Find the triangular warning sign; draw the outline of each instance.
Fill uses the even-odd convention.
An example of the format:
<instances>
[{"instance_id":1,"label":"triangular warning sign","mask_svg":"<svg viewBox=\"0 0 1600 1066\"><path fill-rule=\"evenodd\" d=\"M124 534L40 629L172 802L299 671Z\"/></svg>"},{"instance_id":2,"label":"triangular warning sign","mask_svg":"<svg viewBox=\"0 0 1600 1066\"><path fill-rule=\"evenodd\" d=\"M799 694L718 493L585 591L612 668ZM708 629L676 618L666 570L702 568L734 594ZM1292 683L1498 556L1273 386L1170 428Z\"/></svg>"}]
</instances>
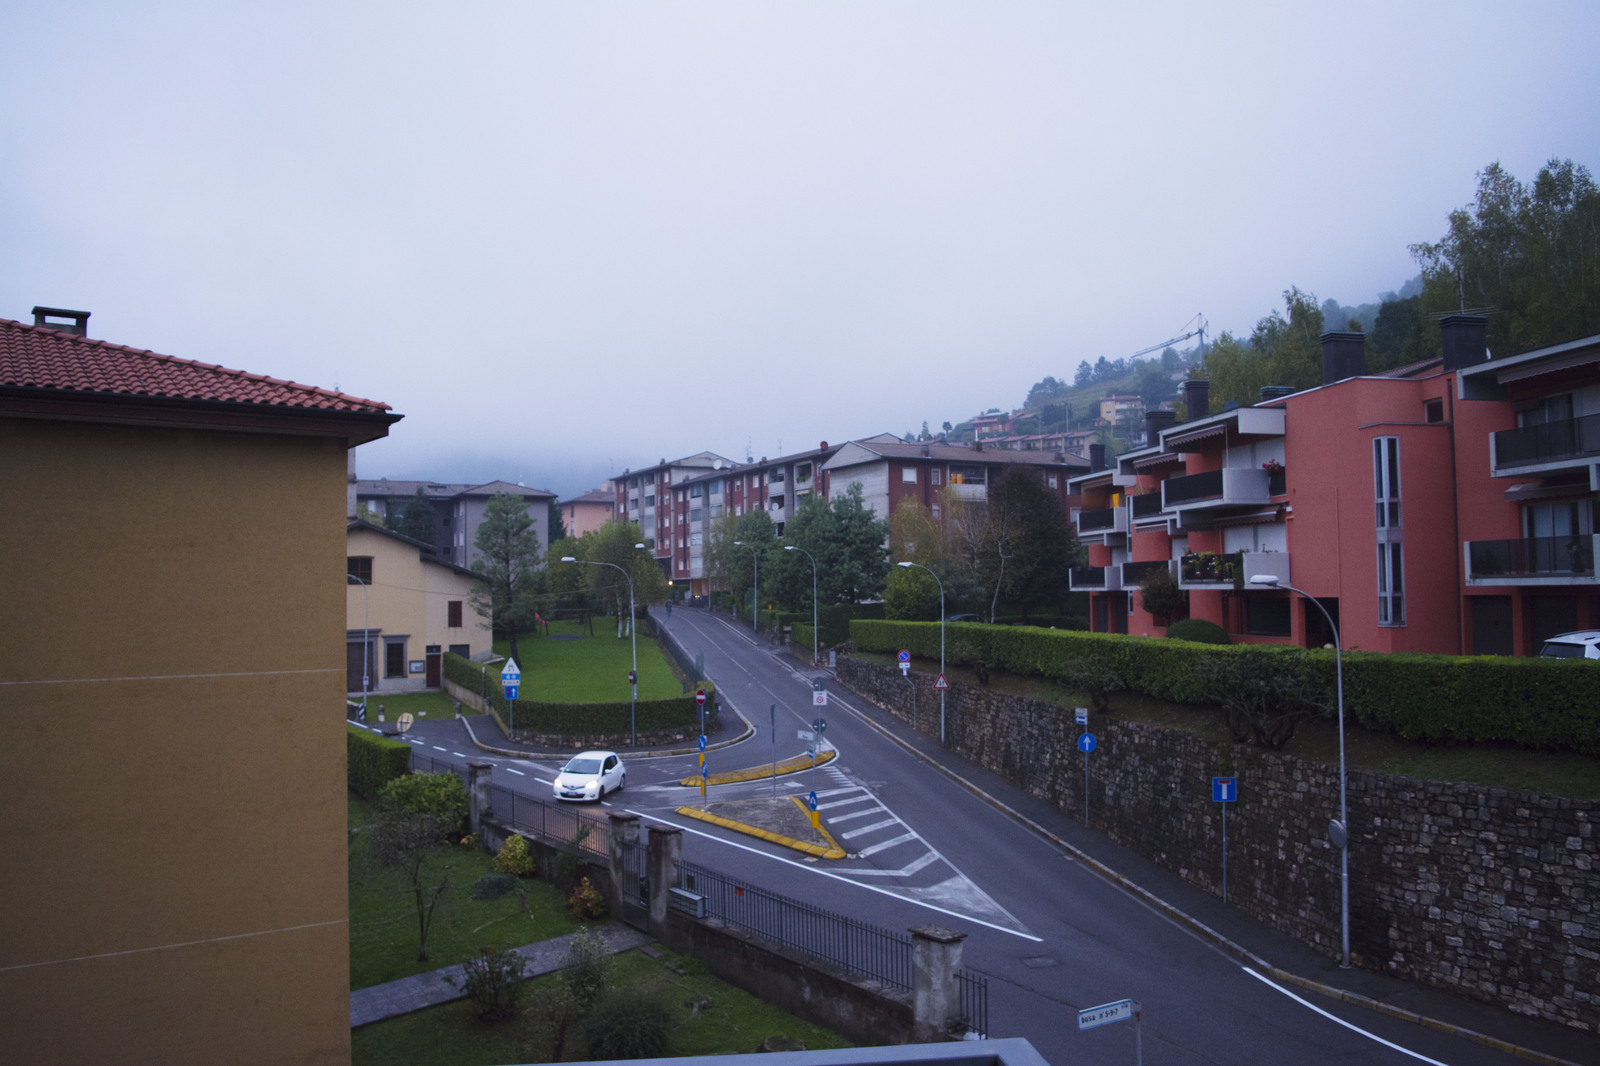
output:
<instances>
[{"instance_id":1,"label":"triangular warning sign","mask_svg":"<svg viewBox=\"0 0 1600 1066\"><path fill-rule=\"evenodd\" d=\"M944 674L940 672L934 686L936 690L947 690L951 687Z\"/></svg>"}]
</instances>

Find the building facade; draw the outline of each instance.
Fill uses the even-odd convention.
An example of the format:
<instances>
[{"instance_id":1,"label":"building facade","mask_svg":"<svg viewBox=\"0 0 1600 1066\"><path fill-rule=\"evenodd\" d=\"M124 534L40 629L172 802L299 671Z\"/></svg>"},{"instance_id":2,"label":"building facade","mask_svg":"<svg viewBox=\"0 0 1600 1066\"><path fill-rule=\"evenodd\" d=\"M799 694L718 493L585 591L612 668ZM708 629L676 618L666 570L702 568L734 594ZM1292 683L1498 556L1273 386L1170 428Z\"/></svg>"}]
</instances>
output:
<instances>
[{"instance_id":1,"label":"building facade","mask_svg":"<svg viewBox=\"0 0 1600 1066\"><path fill-rule=\"evenodd\" d=\"M356 482L355 494L358 504L364 505L388 527L395 527L420 490L433 509L434 526L431 546L441 561L470 569L481 556L476 547L476 537L490 500L497 494L509 494L520 498L528 507L542 555L549 547L549 507L556 498L556 493L502 481L475 485L381 479L363 479Z\"/></svg>"}]
</instances>

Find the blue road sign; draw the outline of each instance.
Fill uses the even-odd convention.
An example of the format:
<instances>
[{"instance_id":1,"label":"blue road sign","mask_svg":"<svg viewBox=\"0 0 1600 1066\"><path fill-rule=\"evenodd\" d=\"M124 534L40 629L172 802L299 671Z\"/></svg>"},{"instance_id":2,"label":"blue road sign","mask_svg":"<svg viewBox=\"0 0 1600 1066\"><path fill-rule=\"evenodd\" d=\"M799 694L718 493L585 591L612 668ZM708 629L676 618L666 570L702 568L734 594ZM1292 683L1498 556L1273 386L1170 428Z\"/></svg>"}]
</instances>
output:
<instances>
[{"instance_id":1,"label":"blue road sign","mask_svg":"<svg viewBox=\"0 0 1600 1066\"><path fill-rule=\"evenodd\" d=\"M1077 743L1080 750L1086 754L1093 751L1096 746L1096 740L1093 734L1089 733L1084 733L1079 738Z\"/></svg>"},{"instance_id":2,"label":"blue road sign","mask_svg":"<svg viewBox=\"0 0 1600 1066\"><path fill-rule=\"evenodd\" d=\"M699 751L705 752L707 744L705 735L700 735L698 739Z\"/></svg>"},{"instance_id":3,"label":"blue road sign","mask_svg":"<svg viewBox=\"0 0 1600 1066\"><path fill-rule=\"evenodd\" d=\"M516 700L518 697L519 686L514 684L508 684L504 686L504 695L506 700Z\"/></svg>"},{"instance_id":4,"label":"blue road sign","mask_svg":"<svg viewBox=\"0 0 1600 1066\"><path fill-rule=\"evenodd\" d=\"M708 767L703 763L701 767L702 777L704 778L708 778Z\"/></svg>"},{"instance_id":5,"label":"blue road sign","mask_svg":"<svg viewBox=\"0 0 1600 1066\"><path fill-rule=\"evenodd\" d=\"M818 798L816 792L813 790L809 792L808 799L808 805L811 810L814 811L818 809Z\"/></svg>"},{"instance_id":6,"label":"blue road sign","mask_svg":"<svg viewBox=\"0 0 1600 1066\"><path fill-rule=\"evenodd\" d=\"M1237 779L1233 777L1213 777L1212 782L1212 797L1215 802L1226 803L1237 802Z\"/></svg>"},{"instance_id":7,"label":"blue road sign","mask_svg":"<svg viewBox=\"0 0 1600 1066\"><path fill-rule=\"evenodd\" d=\"M898 661L902 663L909 663L911 659L911 654L909 650L901 649L897 655Z\"/></svg>"}]
</instances>

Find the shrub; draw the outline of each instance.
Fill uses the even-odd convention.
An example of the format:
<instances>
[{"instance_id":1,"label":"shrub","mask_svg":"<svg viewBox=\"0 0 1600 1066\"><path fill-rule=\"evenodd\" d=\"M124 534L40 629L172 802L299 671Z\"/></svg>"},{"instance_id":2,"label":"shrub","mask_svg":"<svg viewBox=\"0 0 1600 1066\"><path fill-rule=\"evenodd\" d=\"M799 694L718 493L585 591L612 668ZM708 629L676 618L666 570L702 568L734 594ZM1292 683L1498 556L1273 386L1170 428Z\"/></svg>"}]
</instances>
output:
<instances>
[{"instance_id":1,"label":"shrub","mask_svg":"<svg viewBox=\"0 0 1600 1066\"><path fill-rule=\"evenodd\" d=\"M561 984L571 998L579 1014L586 1014L610 986L614 963L609 947L594 928L585 928L577 933L571 940L561 973Z\"/></svg>"},{"instance_id":2,"label":"shrub","mask_svg":"<svg viewBox=\"0 0 1600 1066\"><path fill-rule=\"evenodd\" d=\"M366 800L374 801L385 784L408 773L412 746L350 725L347 729L347 772L349 788Z\"/></svg>"},{"instance_id":3,"label":"shrub","mask_svg":"<svg viewBox=\"0 0 1600 1066\"><path fill-rule=\"evenodd\" d=\"M462 988L480 1010L479 1017L486 1020L503 1018L510 1015L521 992L528 961L514 951L483 946L476 955L464 962L462 977L451 982Z\"/></svg>"},{"instance_id":4,"label":"shrub","mask_svg":"<svg viewBox=\"0 0 1600 1066\"><path fill-rule=\"evenodd\" d=\"M412 813L440 818L449 825L459 827L466 823L468 812L467 796L461 780L452 773L437 774L409 774L390 781L380 790L378 801L380 807L387 811Z\"/></svg>"},{"instance_id":5,"label":"shrub","mask_svg":"<svg viewBox=\"0 0 1600 1066\"><path fill-rule=\"evenodd\" d=\"M677 1012L667 990L654 981L611 990L598 1001L583 1025L590 1059L611 1060L665 1057L671 1055L671 1037L677 1022Z\"/></svg>"},{"instance_id":6,"label":"shrub","mask_svg":"<svg viewBox=\"0 0 1600 1066\"><path fill-rule=\"evenodd\" d=\"M1188 596L1168 570L1158 570L1145 579L1141 585L1140 606L1158 620L1159 624L1173 624L1173 620L1182 618L1187 612Z\"/></svg>"},{"instance_id":7,"label":"shrub","mask_svg":"<svg viewBox=\"0 0 1600 1066\"><path fill-rule=\"evenodd\" d=\"M1184 640L1199 643L1227 645L1232 643L1226 631L1215 623L1203 619L1187 618L1175 622L1167 628L1166 638Z\"/></svg>"},{"instance_id":8,"label":"shrub","mask_svg":"<svg viewBox=\"0 0 1600 1066\"><path fill-rule=\"evenodd\" d=\"M505 840L494 860L494 868L497 873L515 875L522 877L532 876L535 869L535 862L527 840L520 835L513 834Z\"/></svg>"},{"instance_id":9,"label":"shrub","mask_svg":"<svg viewBox=\"0 0 1600 1066\"><path fill-rule=\"evenodd\" d=\"M476 882L472 892L472 898L479 900L497 899L518 890L518 879L507 873L486 874Z\"/></svg>"},{"instance_id":10,"label":"shrub","mask_svg":"<svg viewBox=\"0 0 1600 1066\"><path fill-rule=\"evenodd\" d=\"M605 897L590 881L587 877L583 877L578 885L573 890L567 901L567 906L575 920L590 920L604 917L607 912Z\"/></svg>"}]
</instances>

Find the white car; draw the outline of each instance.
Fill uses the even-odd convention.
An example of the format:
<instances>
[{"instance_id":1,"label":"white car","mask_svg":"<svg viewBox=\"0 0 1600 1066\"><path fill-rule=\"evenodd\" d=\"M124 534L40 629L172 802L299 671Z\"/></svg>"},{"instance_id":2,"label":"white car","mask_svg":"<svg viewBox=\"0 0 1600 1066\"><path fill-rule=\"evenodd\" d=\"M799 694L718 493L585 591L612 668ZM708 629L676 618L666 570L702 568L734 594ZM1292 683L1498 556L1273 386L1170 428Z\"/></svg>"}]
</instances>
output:
<instances>
[{"instance_id":1,"label":"white car","mask_svg":"<svg viewBox=\"0 0 1600 1066\"><path fill-rule=\"evenodd\" d=\"M596 801L604 798L607 793L621 790L625 785L626 773L621 758L613 751L586 751L575 756L560 770L553 783L553 794L556 800Z\"/></svg>"},{"instance_id":2,"label":"white car","mask_svg":"<svg viewBox=\"0 0 1600 1066\"><path fill-rule=\"evenodd\" d=\"M1600 630L1587 630L1559 634L1546 640L1539 654L1543 657L1600 659Z\"/></svg>"}]
</instances>

